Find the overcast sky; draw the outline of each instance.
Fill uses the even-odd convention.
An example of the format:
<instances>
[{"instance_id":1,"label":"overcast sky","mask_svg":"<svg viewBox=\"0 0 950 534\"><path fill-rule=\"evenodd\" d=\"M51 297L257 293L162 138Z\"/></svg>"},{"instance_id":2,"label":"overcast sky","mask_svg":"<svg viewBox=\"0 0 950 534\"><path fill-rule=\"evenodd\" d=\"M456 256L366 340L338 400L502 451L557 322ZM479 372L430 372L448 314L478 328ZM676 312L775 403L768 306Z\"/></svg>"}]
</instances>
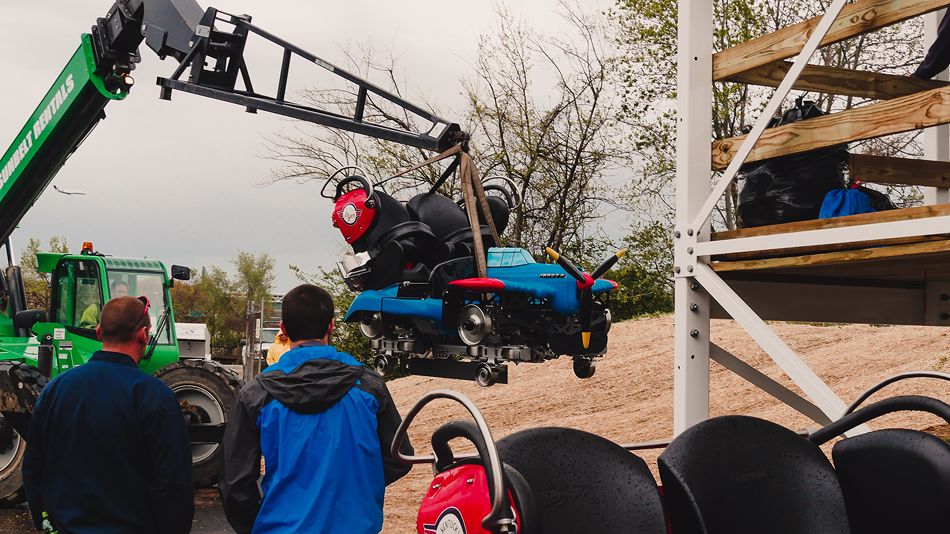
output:
<instances>
[{"instance_id":1,"label":"overcast sky","mask_svg":"<svg viewBox=\"0 0 950 534\"><path fill-rule=\"evenodd\" d=\"M265 251L276 257L279 292L296 284L287 266L294 263L309 271L333 265L345 244L329 223L330 202L318 196L319 185L278 184L259 188L276 164L261 157L262 138L293 128L288 120L263 113L251 115L236 106L177 92L171 102L159 101L155 77L170 75L176 66L172 59L162 62L143 44L143 61L133 75L137 82L129 99L108 105L107 117L52 181L61 189L85 191L86 196L66 196L49 189L29 212L13 237L15 250L20 251L29 237L65 236L74 251L90 239L101 252L119 256L156 258L170 264L225 267L238 250ZM227 12L251 14L255 24L331 62L343 64L341 49L370 45L381 51L393 50L412 96L436 103L447 120L461 120L452 111L461 107L459 80L469 74L479 35L489 32L496 19L493 2L482 0L464 3L424 0L407 1L219 0L213 6ZM0 154L8 146L79 44L80 37L112 4L107 0L0 0L0 63L4 75L0 90ZM567 31L556 0L509 0L499 2L543 33L558 34ZM276 77L280 62L280 50L256 47L247 52L251 71L257 85ZM319 69L297 63L318 77L298 79L299 84L318 83ZM608 0L586 0L590 8L607 8L613 3Z\"/></svg>"}]
</instances>

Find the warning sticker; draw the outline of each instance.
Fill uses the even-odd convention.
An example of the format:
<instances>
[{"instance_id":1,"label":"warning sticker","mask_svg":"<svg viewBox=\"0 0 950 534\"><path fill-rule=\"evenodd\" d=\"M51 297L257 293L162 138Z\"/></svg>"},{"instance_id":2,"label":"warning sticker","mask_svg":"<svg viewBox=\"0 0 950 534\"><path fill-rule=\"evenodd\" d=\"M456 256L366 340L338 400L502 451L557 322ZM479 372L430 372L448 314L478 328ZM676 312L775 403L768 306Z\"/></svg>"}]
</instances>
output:
<instances>
[{"instance_id":1,"label":"warning sticker","mask_svg":"<svg viewBox=\"0 0 950 534\"><path fill-rule=\"evenodd\" d=\"M66 331L65 328L55 328L53 334L53 339L56 340L64 340Z\"/></svg>"},{"instance_id":2,"label":"warning sticker","mask_svg":"<svg viewBox=\"0 0 950 534\"><path fill-rule=\"evenodd\" d=\"M68 341L64 341L59 344L59 347L60 351L71 351L73 347L73 346L72 342Z\"/></svg>"}]
</instances>

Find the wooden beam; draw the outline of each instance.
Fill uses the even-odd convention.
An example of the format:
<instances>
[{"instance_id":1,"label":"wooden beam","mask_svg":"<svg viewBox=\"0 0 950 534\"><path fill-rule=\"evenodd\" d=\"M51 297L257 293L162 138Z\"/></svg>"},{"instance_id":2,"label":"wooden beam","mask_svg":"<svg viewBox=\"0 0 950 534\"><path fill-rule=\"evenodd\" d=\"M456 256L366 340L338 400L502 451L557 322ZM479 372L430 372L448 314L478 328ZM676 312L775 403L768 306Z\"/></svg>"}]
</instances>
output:
<instances>
[{"instance_id":1,"label":"wooden beam","mask_svg":"<svg viewBox=\"0 0 950 534\"><path fill-rule=\"evenodd\" d=\"M895 246L877 247L855 250L767 259L712 263L711 267L718 272L742 271L838 264L898 257L906 257L945 252L950 252L950 240L937 241Z\"/></svg>"},{"instance_id":2,"label":"wooden beam","mask_svg":"<svg viewBox=\"0 0 950 534\"><path fill-rule=\"evenodd\" d=\"M849 162L850 176L854 179L872 183L898 185L913 185L943 188L950 187L950 162L856 154L852 154Z\"/></svg>"},{"instance_id":3,"label":"wooden beam","mask_svg":"<svg viewBox=\"0 0 950 534\"><path fill-rule=\"evenodd\" d=\"M728 231L715 232L710 235L712 240L719 240L780 234L823 229L855 226L865 224L891 222L950 215L950 204L941 204L876 212L824 219L818 219L771 225Z\"/></svg>"},{"instance_id":4,"label":"wooden beam","mask_svg":"<svg viewBox=\"0 0 950 534\"><path fill-rule=\"evenodd\" d=\"M819 16L756 38L713 55L713 80L720 81L747 70L779 60L793 57L799 53L822 17ZM950 0L858 0L845 6L822 41L820 46L825 46L943 8L950 5Z\"/></svg>"},{"instance_id":5,"label":"wooden beam","mask_svg":"<svg viewBox=\"0 0 950 534\"><path fill-rule=\"evenodd\" d=\"M901 245L934 241L950 240L950 233L924 236L914 236L902 238L853 242L812 246L805 248L794 248L772 249L713 256L710 260L728 262L746 260L760 260L764 259L794 256L800 256L806 253L812 255L821 253L879 247Z\"/></svg>"},{"instance_id":6,"label":"wooden beam","mask_svg":"<svg viewBox=\"0 0 950 534\"><path fill-rule=\"evenodd\" d=\"M871 104L865 106L772 128L765 130L745 161L750 162L822 148L848 142L872 138L950 123L950 87L944 87ZM744 135L715 141L712 147L712 165L714 169L723 169L729 164L745 137Z\"/></svg>"},{"instance_id":7,"label":"wooden beam","mask_svg":"<svg viewBox=\"0 0 950 534\"><path fill-rule=\"evenodd\" d=\"M794 89L871 99L886 100L949 85L949 81L925 80L909 76L903 76L837 68L817 65L807 65L793 87ZM724 81L772 87L778 87L793 64L786 61L776 61L732 76Z\"/></svg>"}]
</instances>

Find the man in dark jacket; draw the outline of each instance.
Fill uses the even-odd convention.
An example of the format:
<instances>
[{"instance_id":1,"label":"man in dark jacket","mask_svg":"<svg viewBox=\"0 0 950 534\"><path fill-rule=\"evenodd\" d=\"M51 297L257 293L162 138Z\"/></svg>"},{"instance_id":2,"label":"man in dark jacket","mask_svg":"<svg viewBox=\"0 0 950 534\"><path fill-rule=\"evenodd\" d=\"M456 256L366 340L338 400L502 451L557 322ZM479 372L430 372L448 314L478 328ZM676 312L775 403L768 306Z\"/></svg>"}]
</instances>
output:
<instances>
[{"instance_id":1,"label":"man in dark jacket","mask_svg":"<svg viewBox=\"0 0 950 534\"><path fill-rule=\"evenodd\" d=\"M56 377L41 393L29 426L27 450L23 466L24 485L34 523L41 529L43 513L48 513L52 527L61 534L110 533L121 534L183 534L190 531L194 509L191 474L191 455L184 418L173 393L159 380L136 369L148 345L150 324L147 299L126 296L111 300L103 308L97 331L104 348L94 353L89 362Z\"/></svg>"},{"instance_id":2,"label":"man in dark jacket","mask_svg":"<svg viewBox=\"0 0 950 534\"><path fill-rule=\"evenodd\" d=\"M275 532L373 534L382 530L384 487L405 475L411 468L391 456L389 449L401 419L386 386L378 374L328 344L333 325L333 299L326 291L314 285L302 285L290 291L283 299L281 329L290 339L291 349L243 388L228 424L223 441L224 476L219 486L227 518L238 534ZM262 454L265 474L259 487ZM412 455L408 442L402 451Z\"/></svg>"}]
</instances>

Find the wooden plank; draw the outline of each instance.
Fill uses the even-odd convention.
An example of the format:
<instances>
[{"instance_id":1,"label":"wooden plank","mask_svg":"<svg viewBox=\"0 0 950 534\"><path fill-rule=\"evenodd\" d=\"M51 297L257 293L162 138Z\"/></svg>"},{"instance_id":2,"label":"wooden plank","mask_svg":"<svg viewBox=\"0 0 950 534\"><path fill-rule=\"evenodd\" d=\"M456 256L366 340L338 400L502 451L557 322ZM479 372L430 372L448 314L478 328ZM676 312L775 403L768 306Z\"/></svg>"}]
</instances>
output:
<instances>
[{"instance_id":1,"label":"wooden plank","mask_svg":"<svg viewBox=\"0 0 950 534\"><path fill-rule=\"evenodd\" d=\"M949 85L950 82L935 80L925 80L909 76L903 76L837 68L817 65L807 65L793 87L795 89L863 98L885 100ZM777 61L738 74L729 78L726 81L771 87L778 87L793 64L786 61Z\"/></svg>"},{"instance_id":2,"label":"wooden plank","mask_svg":"<svg viewBox=\"0 0 950 534\"><path fill-rule=\"evenodd\" d=\"M905 185L914 185L943 188L950 187L950 162L866 155L860 154L852 154L849 163L850 176L855 179L878 184Z\"/></svg>"},{"instance_id":3,"label":"wooden plank","mask_svg":"<svg viewBox=\"0 0 950 534\"><path fill-rule=\"evenodd\" d=\"M862 107L797 122L765 130L745 161L752 162L826 147L848 142L872 138L950 123L950 87L944 87L867 105ZM715 170L723 169L728 165L746 137L745 135L715 141L712 145L712 165Z\"/></svg>"},{"instance_id":4,"label":"wooden plank","mask_svg":"<svg viewBox=\"0 0 950 534\"><path fill-rule=\"evenodd\" d=\"M945 240L950 239L950 234L938 234L925 236L913 236L901 238L852 242L812 246L808 247L770 249L713 256L712 261L730 261L753 260L794 256L799 256L805 253L812 254L886 246L891 246Z\"/></svg>"},{"instance_id":5,"label":"wooden plank","mask_svg":"<svg viewBox=\"0 0 950 534\"><path fill-rule=\"evenodd\" d=\"M720 81L747 70L797 55L801 50L820 20L818 16L746 42L713 55L713 80ZM949 6L950 0L858 0L845 6L822 41L820 46L825 46Z\"/></svg>"},{"instance_id":6,"label":"wooden plank","mask_svg":"<svg viewBox=\"0 0 950 534\"><path fill-rule=\"evenodd\" d=\"M906 257L945 252L950 252L950 240L937 241L885 247L878 247L836 252L767 259L712 263L711 267L718 272L742 271L841 264L889 258Z\"/></svg>"},{"instance_id":7,"label":"wooden plank","mask_svg":"<svg viewBox=\"0 0 950 534\"><path fill-rule=\"evenodd\" d=\"M950 215L950 204L942 204L900 209L824 219L819 219L741 229L737 230L717 232L711 234L711 240L717 240L779 234L804 231L853 226L875 223L892 222L931 217Z\"/></svg>"}]
</instances>

